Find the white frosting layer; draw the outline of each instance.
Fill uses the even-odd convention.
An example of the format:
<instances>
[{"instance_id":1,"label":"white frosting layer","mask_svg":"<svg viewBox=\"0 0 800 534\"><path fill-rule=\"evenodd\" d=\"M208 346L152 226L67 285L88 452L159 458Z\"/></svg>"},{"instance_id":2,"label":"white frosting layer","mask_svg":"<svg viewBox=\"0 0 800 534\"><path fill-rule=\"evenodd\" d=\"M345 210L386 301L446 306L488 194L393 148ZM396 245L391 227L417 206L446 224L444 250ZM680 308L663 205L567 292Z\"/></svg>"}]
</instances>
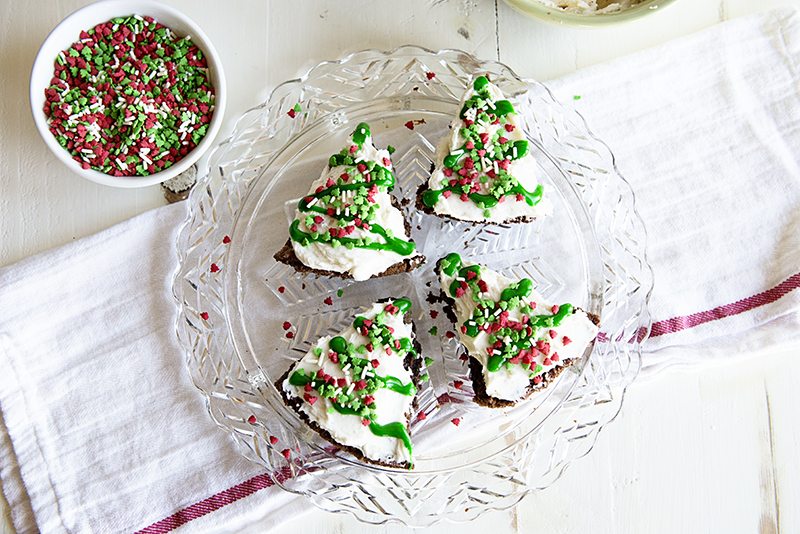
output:
<instances>
[{"instance_id":1,"label":"white frosting layer","mask_svg":"<svg viewBox=\"0 0 800 534\"><path fill-rule=\"evenodd\" d=\"M343 246L332 247L330 243L320 242L311 242L306 246L292 240L294 253L302 263L314 269L350 274L356 281L362 281L383 272L396 263L417 255L404 256L390 250L376 250L354 247L350 249ZM405 231L404 217L400 210L392 206L392 199L389 193L379 189L374 198L379 207L373 221L389 231L391 235L407 240L411 239ZM367 136L362 148L355 154L357 161L374 161L386 168L384 160L390 161L390 155L387 150L377 149L373 146L371 137ZM347 169L346 165L325 169L319 178L314 181L309 189L309 194L314 193L319 186L325 186L329 179L336 181ZM327 232L331 225L336 225L336 220L326 215L296 210L295 217L301 221L299 228L305 232L311 232L304 220L308 214L322 216L322 222L316 225L320 231ZM383 241L381 237L361 228L357 228L348 238L364 238ZM349 192L343 192L343 196L351 195ZM298 204L295 199L291 204Z\"/></svg>"},{"instance_id":2,"label":"white frosting layer","mask_svg":"<svg viewBox=\"0 0 800 534\"><path fill-rule=\"evenodd\" d=\"M368 426L364 426L360 416L343 414L334 410L329 399L319 397L313 405L303 401L300 409L315 423L330 433L336 442L359 449L368 459L393 463L411 462L411 456L402 441L393 437L375 435ZM404 395L385 388L380 388L373 393L376 409L376 423L383 425L394 422L406 423L411 413L414 396ZM290 371L289 376L300 368L314 374L320 369L336 378L346 377L349 381L360 379L342 371L339 364L334 363L327 357L331 335L319 339L315 347L322 349L322 358L314 355L312 348ZM391 355L387 354L383 347L375 347L373 351L359 356L370 360L377 359L381 365L371 371L380 376L394 376L405 384L412 381L412 373L404 367L404 357L393 351ZM406 337L413 340L412 324L404 322L402 312L387 316L385 324L393 328L395 338ZM351 343L359 345L369 343L369 339L350 326L339 334ZM303 399L304 388L291 385L287 377L281 386L288 397ZM384 309L386 303L377 303L360 315L371 320Z\"/></svg>"},{"instance_id":3,"label":"white frosting layer","mask_svg":"<svg viewBox=\"0 0 800 534\"><path fill-rule=\"evenodd\" d=\"M489 396L510 401L518 401L526 397L529 392L530 381L535 376L528 367L518 364L509 364L491 373L486 367L488 358L487 350L490 346L488 333L481 331L474 338L460 332L460 326L471 317L477 305L472 299L472 292L469 288L463 296L457 298L449 294L449 287L454 278L440 271L440 280L444 291L455 300L455 309L460 340L471 356L477 359L483 366L483 376L486 386L486 391ZM583 311L577 309L574 313L564 318L558 326L551 329L557 334L552 339L549 335L550 328L539 329L539 334L534 333L535 338L544 338L550 345L549 355L558 354L558 361L551 361L549 366L544 364L546 356L540 353L534 357L534 361L543 367L537 375L542 375L553 369L564 365L565 360L581 357L589 343L594 340L598 332L598 328ZM480 278L486 282L487 292L482 293L480 297L498 301L503 290L515 282L484 266L480 266ZM534 314L549 314L554 303L548 302L533 289L526 302L536 304ZM509 311L509 320L519 321L523 318L518 308ZM568 337L570 342L564 345L564 336ZM475 264L464 263L463 267Z\"/></svg>"},{"instance_id":4,"label":"white frosting layer","mask_svg":"<svg viewBox=\"0 0 800 534\"><path fill-rule=\"evenodd\" d=\"M456 193L447 198L442 196L433 208L435 213L466 221L486 221L499 223L513 220L520 217L531 218L543 217L552 214L552 204L545 195L537 204L531 206L523 200L519 201L512 196L505 197L494 207L490 209L488 217L484 214L484 210L471 201L462 201ZM460 134L460 130L463 125L461 118L456 118L451 124L450 136L443 139L437 147L437 165L428 182L428 188L435 190L444 188L452 177L445 177L443 161L450 151L460 149L466 141ZM512 160L507 171L519 181L520 185L532 193L539 184L537 177L538 171L536 163L529 151L524 157ZM515 129L510 132L503 130L503 136L512 141L527 139L516 121L516 114L507 114L508 122L514 125ZM502 93L494 84L489 83L487 87L494 101L505 99ZM488 133L491 138L503 125L488 124L478 130ZM468 99L475 95L476 91L471 86L460 103L459 110Z\"/></svg>"}]
</instances>

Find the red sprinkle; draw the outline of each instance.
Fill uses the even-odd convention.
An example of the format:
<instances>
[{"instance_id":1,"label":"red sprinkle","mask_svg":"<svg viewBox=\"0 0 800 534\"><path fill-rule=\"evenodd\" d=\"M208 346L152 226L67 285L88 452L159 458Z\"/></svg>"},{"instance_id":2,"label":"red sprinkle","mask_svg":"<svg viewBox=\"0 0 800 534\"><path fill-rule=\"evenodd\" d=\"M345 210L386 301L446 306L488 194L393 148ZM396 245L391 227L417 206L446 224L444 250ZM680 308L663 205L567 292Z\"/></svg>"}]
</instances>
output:
<instances>
[{"instance_id":1,"label":"red sprinkle","mask_svg":"<svg viewBox=\"0 0 800 534\"><path fill-rule=\"evenodd\" d=\"M404 126L410 130L413 130L414 128L414 122L412 121L407 121Z\"/></svg>"},{"instance_id":2,"label":"red sprinkle","mask_svg":"<svg viewBox=\"0 0 800 534\"><path fill-rule=\"evenodd\" d=\"M553 305L551 308L551 310L552 314L556 314L558 313L560 309L559 305Z\"/></svg>"},{"instance_id":3,"label":"red sprinkle","mask_svg":"<svg viewBox=\"0 0 800 534\"><path fill-rule=\"evenodd\" d=\"M282 326L284 330L289 330L291 327L292 326L290 322L286 321L285 321Z\"/></svg>"},{"instance_id":4,"label":"red sprinkle","mask_svg":"<svg viewBox=\"0 0 800 534\"><path fill-rule=\"evenodd\" d=\"M227 235L225 235L222 240L223 244L228 244L231 242L231 238Z\"/></svg>"},{"instance_id":5,"label":"red sprinkle","mask_svg":"<svg viewBox=\"0 0 800 534\"><path fill-rule=\"evenodd\" d=\"M365 426L369 426L370 422L369 419L364 418L363 420L362 418L362 425Z\"/></svg>"},{"instance_id":6,"label":"red sprinkle","mask_svg":"<svg viewBox=\"0 0 800 534\"><path fill-rule=\"evenodd\" d=\"M291 452L290 449L287 448L283 450L282 449L281 454L287 459L285 460L289 460L291 456Z\"/></svg>"},{"instance_id":7,"label":"red sprinkle","mask_svg":"<svg viewBox=\"0 0 800 534\"><path fill-rule=\"evenodd\" d=\"M284 286L280 286L279 288L278 286L278 292L282 294L285 292L285 288Z\"/></svg>"},{"instance_id":8,"label":"red sprinkle","mask_svg":"<svg viewBox=\"0 0 800 534\"><path fill-rule=\"evenodd\" d=\"M372 367L375 368L379 367L380 363L379 360L375 359L372 359L370 363L371 363Z\"/></svg>"},{"instance_id":9,"label":"red sprinkle","mask_svg":"<svg viewBox=\"0 0 800 534\"><path fill-rule=\"evenodd\" d=\"M277 444L279 440L278 439L276 436L271 435L269 438L270 443L273 445Z\"/></svg>"},{"instance_id":10,"label":"red sprinkle","mask_svg":"<svg viewBox=\"0 0 800 534\"><path fill-rule=\"evenodd\" d=\"M332 305L333 304L332 297L328 296L330 297L327 297L323 300L324 304L328 305Z\"/></svg>"},{"instance_id":11,"label":"red sprinkle","mask_svg":"<svg viewBox=\"0 0 800 534\"><path fill-rule=\"evenodd\" d=\"M288 331L287 333L286 331L285 337L289 339L293 339L294 337L294 333L290 331Z\"/></svg>"},{"instance_id":12,"label":"red sprinkle","mask_svg":"<svg viewBox=\"0 0 800 534\"><path fill-rule=\"evenodd\" d=\"M433 72L426 72L426 76L428 80L435 78L436 74Z\"/></svg>"},{"instance_id":13,"label":"red sprinkle","mask_svg":"<svg viewBox=\"0 0 800 534\"><path fill-rule=\"evenodd\" d=\"M220 270L219 266L215 263L212 263L210 267L210 272L215 273L219 271Z\"/></svg>"},{"instance_id":14,"label":"red sprinkle","mask_svg":"<svg viewBox=\"0 0 800 534\"><path fill-rule=\"evenodd\" d=\"M421 421L426 419L427 417L426 413L424 411L420 411L417 416L417 420Z\"/></svg>"},{"instance_id":15,"label":"red sprinkle","mask_svg":"<svg viewBox=\"0 0 800 534\"><path fill-rule=\"evenodd\" d=\"M449 339L451 339L455 337L455 333L451 331L448 330L445 335Z\"/></svg>"},{"instance_id":16,"label":"red sprinkle","mask_svg":"<svg viewBox=\"0 0 800 534\"><path fill-rule=\"evenodd\" d=\"M533 383L536 385L540 384L542 381L542 376L540 375L538 375L533 378Z\"/></svg>"},{"instance_id":17,"label":"red sprinkle","mask_svg":"<svg viewBox=\"0 0 800 534\"><path fill-rule=\"evenodd\" d=\"M438 315L438 311L434 310L430 310L429 314L432 319L436 319Z\"/></svg>"},{"instance_id":18,"label":"red sprinkle","mask_svg":"<svg viewBox=\"0 0 800 534\"><path fill-rule=\"evenodd\" d=\"M247 421L248 421L249 424L255 424L257 420L255 416L256 415L250 415Z\"/></svg>"},{"instance_id":19,"label":"red sprinkle","mask_svg":"<svg viewBox=\"0 0 800 534\"><path fill-rule=\"evenodd\" d=\"M565 346L571 343L572 341L569 337L565 336L562 339L562 344Z\"/></svg>"},{"instance_id":20,"label":"red sprinkle","mask_svg":"<svg viewBox=\"0 0 800 534\"><path fill-rule=\"evenodd\" d=\"M287 113L287 115L291 118L295 118L296 116L296 112L294 109L290 109Z\"/></svg>"},{"instance_id":21,"label":"red sprinkle","mask_svg":"<svg viewBox=\"0 0 800 534\"><path fill-rule=\"evenodd\" d=\"M461 389L463 385L463 381L456 380L453 382L453 386L457 389L459 390Z\"/></svg>"},{"instance_id":22,"label":"red sprinkle","mask_svg":"<svg viewBox=\"0 0 800 534\"><path fill-rule=\"evenodd\" d=\"M557 337L557 333L555 330L551 329L550 329L548 333L548 334L551 339L555 339L556 335Z\"/></svg>"},{"instance_id":23,"label":"red sprinkle","mask_svg":"<svg viewBox=\"0 0 800 534\"><path fill-rule=\"evenodd\" d=\"M208 312L203 312L199 314L202 319L207 321L209 319L209 315Z\"/></svg>"},{"instance_id":24,"label":"red sprinkle","mask_svg":"<svg viewBox=\"0 0 800 534\"><path fill-rule=\"evenodd\" d=\"M452 420L451 418L451 423L456 426L460 426L459 425L461 421L460 418L453 418Z\"/></svg>"}]
</instances>

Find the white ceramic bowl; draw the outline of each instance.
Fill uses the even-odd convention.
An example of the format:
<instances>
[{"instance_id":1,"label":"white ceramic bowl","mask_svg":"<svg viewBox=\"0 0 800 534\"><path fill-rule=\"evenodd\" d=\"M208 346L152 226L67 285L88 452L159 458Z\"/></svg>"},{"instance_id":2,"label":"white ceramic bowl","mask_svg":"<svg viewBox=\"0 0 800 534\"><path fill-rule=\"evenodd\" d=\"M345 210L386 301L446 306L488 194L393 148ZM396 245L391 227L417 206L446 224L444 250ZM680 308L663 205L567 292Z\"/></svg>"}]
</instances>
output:
<instances>
[{"instance_id":1,"label":"white ceramic bowl","mask_svg":"<svg viewBox=\"0 0 800 534\"><path fill-rule=\"evenodd\" d=\"M30 101L34 121L43 139L52 152L74 172L89 180L105 185L127 188L136 188L160 183L176 176L193 165L212 144L222 122L226 104L226 83L220 59L210 40L195 22L172 7L150 0L104 0L89 5L71 14L52 30L42 45L33 64L30 83ZM128 16L135 14L152 17L181 36L190 35L193 41L205 54L209 68L209 76L215 90L215 109L206 134L199 144L182 159L167 169L147 176L129 176L117 177L90 169L85 170L58 142L49 130L43 108L45 101L44 91L50 84L54 71L54 62L59 52L67 48L79 39L79 33L118 16Z\"/></svg>"},{"instance_id":2,"label":"white ceramic bowl","mask_svg":"<svg viewBox=\"0 0 800 534\"><path fill-rule=\"evenodd\" d=\"M674 2L674 0L643 0L638 4L620 11L601 14L582 14L569 12L548 6L537 0L505 0L509 6L526 15L550 23L562 26L566 26L590 28L598 28L606 26L635 20L663 9Z\"/></svg>"}]
</instances>

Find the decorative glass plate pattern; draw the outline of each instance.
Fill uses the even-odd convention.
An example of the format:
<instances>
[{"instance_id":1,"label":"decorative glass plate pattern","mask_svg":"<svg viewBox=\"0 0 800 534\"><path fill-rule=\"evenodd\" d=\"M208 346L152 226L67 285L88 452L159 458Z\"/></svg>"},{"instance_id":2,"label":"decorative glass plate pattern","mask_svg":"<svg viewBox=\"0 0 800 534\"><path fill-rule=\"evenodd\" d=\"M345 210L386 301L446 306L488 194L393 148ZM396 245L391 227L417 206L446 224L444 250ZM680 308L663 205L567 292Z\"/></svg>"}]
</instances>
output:
<instances>
[{"instance_id":1,"label":"decorative glass plate pattern","mask_svg":"<svg viewBox=\"0 0 800 534\"><path fill-rule=\"evenodd\" d=\"M521 79L501 63L481 61L462 51L403 47L390 52L365 51L314 67L303 79L289 81L274 89L269 101L240 117L232 136L219 145L189 199L189 218L178 236L179 268L173 288L180 310L177 328L193 381L206 397L211 417L232 435L246 457L264 466L281 488L304 495L324 510L350 512L363 521L379 523L391 520L422 527L443 519L468 520L487 510L508 508L529 492L550 485L570 462L591 450L600 429L618 414L625 390L640 369L639 348L651 325L646 306L652 282L645 256L645 233L628 184L618 175L610 150L590 133L579 114L558 104L543 84ZM405 295L414 300L413 316L424 355L432 358L430 378L417 397L427 419L412 423L416 469L408 471L371 466L341 452L308 429L281 401L273 384L319 336L339 331L359 308L380 298ZM507 274L532 277L539 292L556 302L571 302L600 316L602 332L592 350L545 390L510 410L494 411L473 404L467 368L457 355L457 342L446 335L452 327L438 305L425 302L439 291L433 268L438 258L453 250ZM357 122L370 122L376 145L398 147L393 157L398 184L394 194L403 201L414 239L428 262L415 272L364 282L303 275L271 258L286 240L289 217L284 204L303 195L311 180L319 175L329 154L339 150ZM472 225L445 221L414 210L415 189L428 177L435 146L446 130L467 84L476 73L487 73L515 104L537 160L542 179L557 211L553 218L524 225ZM292 323L290 340L280 326L287 320ZM302 111L292 118L286 112L299 103Z\"/></svg>"}]
</instances>

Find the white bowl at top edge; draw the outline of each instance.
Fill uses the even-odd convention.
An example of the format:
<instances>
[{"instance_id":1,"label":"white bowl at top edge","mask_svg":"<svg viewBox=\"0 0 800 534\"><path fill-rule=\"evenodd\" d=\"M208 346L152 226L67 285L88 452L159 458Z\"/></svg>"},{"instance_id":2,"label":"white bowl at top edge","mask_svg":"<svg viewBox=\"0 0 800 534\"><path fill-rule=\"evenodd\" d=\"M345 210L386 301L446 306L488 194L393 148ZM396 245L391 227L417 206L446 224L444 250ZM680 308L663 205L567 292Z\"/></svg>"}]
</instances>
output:
<instances>
[{"instance_id":1,"label":"white bowl at top edge","mask_svg":"<svg viewBox=\"0 0 800 534\"><path fill-rule=\"evenodd\" d=\"M181 12L171 7L152 0L102 0L75 11L58 24L49 34L39 49L32 68L30 82L30 104L35 124L47 146L70 170L93 182L114 187L135 188L157 184L173 178L193 165L211 145L222 123L226 104L226 82L220 58L210 40L198 25ZM147 176L129 176L117 177L90 169L83 169L59 143L49 129L43 109L45 98L44 91L50 84L54 71L54 64L57 54L78 40L80 32L116 17L136 15L152 17L181 36L190 35L193 41L205 54L209 69L209 76L215 92L215 109L206 134L199 144L179 161L167 169Z\"/></svg>"}]
</instances>

